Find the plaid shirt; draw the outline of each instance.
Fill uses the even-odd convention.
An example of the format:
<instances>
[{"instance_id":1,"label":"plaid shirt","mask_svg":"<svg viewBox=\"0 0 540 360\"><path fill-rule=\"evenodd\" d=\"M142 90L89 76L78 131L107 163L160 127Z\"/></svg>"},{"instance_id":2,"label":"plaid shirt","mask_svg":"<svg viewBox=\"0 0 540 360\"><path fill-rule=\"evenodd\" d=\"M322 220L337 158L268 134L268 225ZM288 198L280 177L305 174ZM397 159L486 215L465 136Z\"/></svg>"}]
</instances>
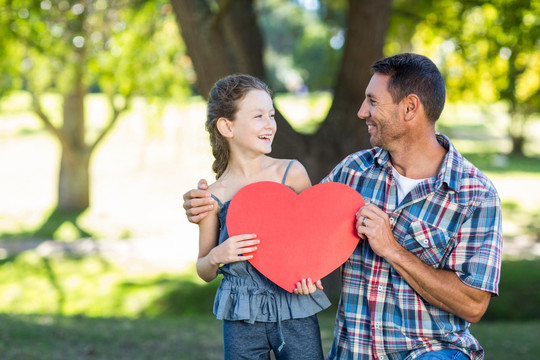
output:
<instances>
[{"instance_id":1,"label":"plaid shirt","mask_svg":"<svg viewBox=\"0 0 540 360\"><path fill-rule=\"evenodd\" d=\"M366 201L378 206L388 214L395 239L404 247L434 268L454 271L464 284L497 295L501 261L502 237L500 200L496 190L488 178L459 154L445 135L437 134L438 142L448 150L438 175L419 183L398 205L397 188L393 179L389 153L379 148L357 152L347 157L323 180L343 183L359 191ZM418 295L395 269L371 250L368 241L361 241L342 269L343 288L337 316L333 345L327 359L413 359L425 352L447 348L461 349L473 359L482 359L485 353L477 340L469 333L469 322L431 305Z\"/></svg>"}]
</instances>

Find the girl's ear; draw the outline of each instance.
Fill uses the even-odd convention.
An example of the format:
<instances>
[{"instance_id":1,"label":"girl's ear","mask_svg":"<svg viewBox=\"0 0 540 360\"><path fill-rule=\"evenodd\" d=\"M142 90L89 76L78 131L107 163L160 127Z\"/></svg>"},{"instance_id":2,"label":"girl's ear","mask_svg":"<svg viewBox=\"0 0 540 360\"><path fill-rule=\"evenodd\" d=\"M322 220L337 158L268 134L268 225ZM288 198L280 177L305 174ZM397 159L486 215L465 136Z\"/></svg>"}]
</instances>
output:
<instances>
[{"instance_id":1,"label":"girl's ear","mask_svg":"<svg viewBox=\"0 0 540 360\"><path fill-rule=\"evenodd\" d=\"M221 134L223 136L226 138L230 138L233 136L232 121L229 120L223 117L220 117L217 121L216 125L218 130Z\"/></svg>"}]
</instances>

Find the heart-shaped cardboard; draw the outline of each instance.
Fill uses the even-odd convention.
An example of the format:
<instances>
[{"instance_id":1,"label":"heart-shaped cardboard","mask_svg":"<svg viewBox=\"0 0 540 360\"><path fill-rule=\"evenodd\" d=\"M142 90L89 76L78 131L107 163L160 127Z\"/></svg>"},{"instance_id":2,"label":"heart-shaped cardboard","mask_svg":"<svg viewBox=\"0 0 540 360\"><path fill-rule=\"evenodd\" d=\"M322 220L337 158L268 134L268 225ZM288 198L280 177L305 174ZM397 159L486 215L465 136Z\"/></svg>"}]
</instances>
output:
<instances>
[{"instance_id":1,"label":"heart-shaped cardboard","mask_svg":"<svg viewBox=\"0 0 540 360\"><path fill-rule=\"evenodd\" d=\"M260 242L250 261L252 265L273 282L289 292L293 292L298 281L309 278L314 282L321 279L343 264L353 252L359 240L355 226L355 214L364 204L364 200L358 192L346 185L339 183L329 182L316 185L304 191L299 195L287 186L278 183L265 181L247 185L235 194L229 206L227 218L227 227L229 236L244 234L256 234Z\"/></svg>"}]
</instances>

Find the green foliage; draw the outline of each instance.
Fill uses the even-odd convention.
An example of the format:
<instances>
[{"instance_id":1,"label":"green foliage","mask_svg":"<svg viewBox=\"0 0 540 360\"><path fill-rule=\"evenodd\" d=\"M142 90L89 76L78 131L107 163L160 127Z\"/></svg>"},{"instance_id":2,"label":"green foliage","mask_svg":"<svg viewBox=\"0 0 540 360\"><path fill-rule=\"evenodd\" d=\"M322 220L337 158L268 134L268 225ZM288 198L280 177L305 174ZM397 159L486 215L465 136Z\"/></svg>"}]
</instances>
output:
<instances>
[{"instance_id":1,"label":"green foliage","mask_svg":"<svg viewBox=\"0 0 540 360\"><path fill-rule=\"evenodd\" d=\"M306 9L298 3L284 0L274 0L257 2L259 21L267 46L265 53L265 63L269 70L269 82L273 90L277 92L292 91L302 91L304 84L310 91L327 90L333 87L335 77L340 63L342 42L334 48L331 47L331 39L335 37L337 44L339 39L343 40L343 18L345 14L342 3L338 11L333 11L338 5L319 7L318 11Z\"/></svg>"},{"instance_id":2,"label":"green foliage","mask_svg":"<svg viewBox=\"0 0 540 360\"><path fill-rule=\"evenodd\" d=\"M404 51L412 51L425 54L436 62L444 76L447 86L447 98L451 101L463 100L467 102L481 101L486 103L507 102L511 122L507 130L513 141L510 152L523 155L525 139L529 136L527 124L531 121L533 115L540 113L540 15L540 0L506 0L488 1L478 0L458 2L452 0L422 1L396 0L394 4L393 19L388 43L385 50L389 54Z\"/></svg>"},{"instance_id":3,"label":"green foliage","mask_svg":"<svg viewBox=\"0 0 540 360\"><path fill-rule=\"evenodd\" d=\"M83 82L87 86L94 84L106 93L128 95L136 91L146 95L184 95L189 93L191 68L178 32L170 4L161 0L149 1L103 0L87 3L76 1L48 1L34 2L16 0L1 4L2 46L10 50L0 57L0 64L4 70L1 78L2 92L24 86L39 94L53 90L63 94L72 90L77 73L82 70L84 77Z\"/></svg>"},{"instance_id":4,"label":"green foliage","mask_svg":"<svg viewBox=\"0 0 540 360\"><path fill-rule=\"evenodd\" d=\"M444 73L448 88L448 96L450 101L463 99L467 101L477 99L489 102L507 100L515 106L521 106L521 109L510 109L530 113L540 111L540 47L538 41L540 34L540 0L519 0L475 1L457 2L450 0L432 1L419 1L397 0L394 4L392 25L386 52L393 52L412 50L421 52L435 60Z\"/></svg>"}]
</instances>

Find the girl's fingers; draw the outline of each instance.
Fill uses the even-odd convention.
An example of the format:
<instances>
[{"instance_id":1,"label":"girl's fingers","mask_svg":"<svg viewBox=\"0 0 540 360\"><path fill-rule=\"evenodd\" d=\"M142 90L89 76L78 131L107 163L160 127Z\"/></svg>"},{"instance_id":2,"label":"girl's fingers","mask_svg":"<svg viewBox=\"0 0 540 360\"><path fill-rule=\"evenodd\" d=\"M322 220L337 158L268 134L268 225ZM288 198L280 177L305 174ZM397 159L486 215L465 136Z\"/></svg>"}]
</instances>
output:
<instances>
[{"instance_id":1,"label":"girl's fingers","mask_svg":"<svg viewBox=\"0 0 540 360\"><path fill-rule=\"evenodd\" d=\"M231 239L235 241L242 241L247 240L254 239L258 236L255 234L243 234L239 235L232 236L228 239Z\"/></svg>"},{"instance_id":2,"label":"girl's fingers","mask_svg":"<svg viewBox=\"0 0 540 360\"><path fill-rule=\"evenodd\" d=\"M245 254L250 253L256 251L258 248L255 246L251 246L253 247L245 247L238 249L243 253L247 253Z\"/></svg>"}]
</instances>

